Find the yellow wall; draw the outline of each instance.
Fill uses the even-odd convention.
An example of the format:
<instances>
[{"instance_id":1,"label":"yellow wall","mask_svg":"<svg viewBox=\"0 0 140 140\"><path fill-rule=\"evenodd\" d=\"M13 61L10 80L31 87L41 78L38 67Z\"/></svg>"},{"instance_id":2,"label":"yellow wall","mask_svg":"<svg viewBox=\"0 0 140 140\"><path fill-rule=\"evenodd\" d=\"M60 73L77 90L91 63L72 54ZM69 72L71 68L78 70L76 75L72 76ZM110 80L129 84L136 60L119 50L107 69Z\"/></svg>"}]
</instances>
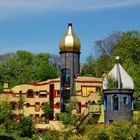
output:
<instances>
[{"instance_id":1,"label":"yellow wall","mask_svg":"<svg viewBox=\"0 0 140 140\"><path fill-rule=\"evenodd\" d=\"M10 102L13 101L18 103L20 99L20 95L19 92L22 91L22 98L24 106L23 107L23 114L26 116L32 115L34 116L38 113L40 117L43 113L43 112L41 108L41 104L45 102L49 102L49 96L48 94L46 98L41 98L37 95L35 93L33 98L28 98L26 95L27 91L30 89L34 91L35 92L43 91L47 91L49 95L49 89L50 85L50 84L54 84L54 90L56 90L60 91L60 85L59 78L55 79L54 79L42 82L35 84L26 84L18 85L14 87L11 89L6 89L0 96L0 100L6 100ZM101 83L97 82L96 84L96 80L101 81L101 79L96 79L94 83L94 81L90 76L91 82L86 76L85 80L84 82L84 77L81 77L81 79L78 79L79 81L75 83L75 93L76 95L74 97L76 101L77 102L81 102L81 113L79 114L76 113L76 109L73 110L73 114L74 113L78 115L82 114L86 109L86 108L85 104L94 102L97 103L100 99L98 91L98 87L100 87L101 89L102 83L100 82ZM40 104L40 111L35 111L35 106L36 102L39 102ZM54 100L54 106L57 102L60 103L60 97L55 97ZM55 114L60 113L60 108L54 108L54 117L55 115ZM102 122L103 120L103 108L102 106L101 116L99 120L99 122ZM16 113L14 114L19 114L19 112L18 108L12 112ZM28 102L30 105L28 108L26 105ZM87 81L89 80L89 82Z\"/></svg>"}]
</instances>

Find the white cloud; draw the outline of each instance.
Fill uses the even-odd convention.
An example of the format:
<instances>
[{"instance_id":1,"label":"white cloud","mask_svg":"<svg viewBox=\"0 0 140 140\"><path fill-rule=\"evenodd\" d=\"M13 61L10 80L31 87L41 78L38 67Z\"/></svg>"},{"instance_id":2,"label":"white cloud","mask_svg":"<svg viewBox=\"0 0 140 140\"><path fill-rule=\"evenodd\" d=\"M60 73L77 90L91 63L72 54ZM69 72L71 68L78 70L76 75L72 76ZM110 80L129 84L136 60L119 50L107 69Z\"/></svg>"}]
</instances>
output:
<instances>
[{"instance_id":1,"label":"white cloud","mask_svg":"<svg viewBox=\"0 0 140 140\"><path fill-rule=\"evenodd\" d=\"M0 20L12 17L15 17L22 14L33 13L37 13L49 11L74 11L79 10L77 11L98 10L112 8L125 7L129 6L140 5L140 0L0 0Z\"/></svg>"},{"instance_id":2,"label":"white cloud","mask_svg":"<svg viewBox=\"0 0 140 140\"><path fill-rule=\"evenodd\" d=\"M70 0L72 1L68 0L0 0L0 9L6 9L13 10L11 9L24 10L43 10L41 9L50 10L84 10L88 10L88 9L92 10L105 8L116 7L122 7L135 5L140 4L140 1L138 0Z\"/></svg>"}]
</instances>

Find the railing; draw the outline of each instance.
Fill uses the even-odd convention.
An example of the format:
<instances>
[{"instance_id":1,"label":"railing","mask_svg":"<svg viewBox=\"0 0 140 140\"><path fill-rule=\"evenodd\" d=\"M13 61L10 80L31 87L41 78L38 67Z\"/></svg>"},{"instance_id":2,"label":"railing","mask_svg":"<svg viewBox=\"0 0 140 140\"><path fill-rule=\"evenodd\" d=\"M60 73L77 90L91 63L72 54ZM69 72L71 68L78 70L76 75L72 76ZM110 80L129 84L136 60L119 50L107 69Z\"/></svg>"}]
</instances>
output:
<instances>
[{"instance_id":1,"label":"railing","mask_svg":"<svg viewBox=\"0 0 140 140\"><path fill-rule=\"evenodd\" d=\"M93 105L89 105L84 111L83 114L85 115L89 113L101 113L101 106L97 104L91 104Z\"/></svg>"},{"instance_id":2,"label":"railing","mask_svg":"<svg viewBox=\"0 0 140 140\"><path fill-rule=\"evenodd\" d=\"M85 123L86 118L91 114L100 114L101 112L101 106L96 104L91 104L93 105L90 105L85 109L83 113L85 115L78 121L80 121L79 124L74 128L77 129L83 124L84 121Z\"/></svg>"}]
</instances>

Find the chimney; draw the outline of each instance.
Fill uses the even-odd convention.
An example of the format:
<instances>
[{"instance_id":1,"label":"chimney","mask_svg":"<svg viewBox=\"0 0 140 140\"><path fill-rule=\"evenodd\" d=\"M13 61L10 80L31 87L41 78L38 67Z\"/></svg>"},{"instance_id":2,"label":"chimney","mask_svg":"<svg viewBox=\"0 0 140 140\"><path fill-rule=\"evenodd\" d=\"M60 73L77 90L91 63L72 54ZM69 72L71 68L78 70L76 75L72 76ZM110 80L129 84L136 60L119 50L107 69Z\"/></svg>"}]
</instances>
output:
<instances>
[{"instance_id":1,"label":"chimney","mask_svg":"<svg viewBox=\"0 0 140 140\"><path fill-rule=\"evenodd\" d=\"M8 82L4 82L4 89L8 89L9 85L8 87Z\"/></svg>"}]
</instances>

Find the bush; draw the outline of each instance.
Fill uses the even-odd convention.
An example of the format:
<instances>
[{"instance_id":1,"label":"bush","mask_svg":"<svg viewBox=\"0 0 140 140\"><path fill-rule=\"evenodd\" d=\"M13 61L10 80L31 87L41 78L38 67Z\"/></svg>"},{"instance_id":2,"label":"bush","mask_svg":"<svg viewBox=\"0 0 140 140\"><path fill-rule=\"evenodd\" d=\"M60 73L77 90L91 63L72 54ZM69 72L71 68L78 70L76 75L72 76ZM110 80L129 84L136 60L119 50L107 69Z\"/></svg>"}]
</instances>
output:
<instances>
[{"instance_id":1,"label":"bush","mask_svg":"<svg viewBox=\"0 0 140 140\"><path fill-rule=\"evenodd\" d=\"M24 137L30 137L34 134L35 130L33 124L33 123L30 117L25 117L19 121L20 135Z\"/></svg>"}]
</instances>

